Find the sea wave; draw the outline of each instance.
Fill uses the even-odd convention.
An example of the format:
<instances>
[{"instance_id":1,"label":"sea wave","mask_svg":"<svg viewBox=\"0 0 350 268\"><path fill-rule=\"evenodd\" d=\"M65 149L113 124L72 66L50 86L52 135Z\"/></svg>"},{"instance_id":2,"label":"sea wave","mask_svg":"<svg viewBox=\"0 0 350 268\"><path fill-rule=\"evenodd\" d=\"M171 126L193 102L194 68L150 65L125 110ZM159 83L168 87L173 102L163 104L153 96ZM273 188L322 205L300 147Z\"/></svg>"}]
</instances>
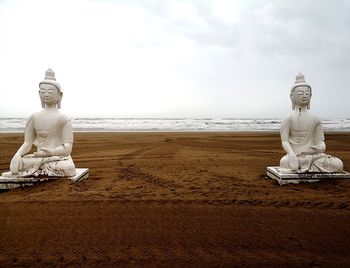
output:
<instances>
[{"instance_id":1,"label":"sea wave","mask_svg":"<svg viewBox=\"0 0 350 268\"><path fill-rule=\"evenodd\" d=\"M235 118L164 118L73 118L72 123L74 131L279 131L282 119L270 118L251 118L249 119ZM23 131L27 119L23 118L0 118L0 132L14 132ZM348 118L342 119L322 119L323 126L326 131L350 131L350 119Z\"/></svg>"}]
</instances>

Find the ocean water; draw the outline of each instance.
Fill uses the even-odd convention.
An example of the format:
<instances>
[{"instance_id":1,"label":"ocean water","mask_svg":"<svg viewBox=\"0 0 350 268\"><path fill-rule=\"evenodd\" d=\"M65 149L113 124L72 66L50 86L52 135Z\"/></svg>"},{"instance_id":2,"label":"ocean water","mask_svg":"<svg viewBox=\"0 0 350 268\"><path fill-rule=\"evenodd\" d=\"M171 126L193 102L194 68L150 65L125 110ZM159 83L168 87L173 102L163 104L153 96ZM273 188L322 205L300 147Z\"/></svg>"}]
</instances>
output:
<instances>
[{"instance_id":1,"label":"ocean water","mask_svg":"<svg viewBox=\"0 0 350 268\"><path fill-rule=\"evenodd\" d=\"M74 131L279 131L282 119L250 119L228 118L175 118L171 119L159 118L72 118L72 123ZM0 118L0 132L20 132L24 130L26 118ZM323 126L326 131L350 131L350 118L346 118L342 119L322 119Z\"/></svg>"}]
</instances>

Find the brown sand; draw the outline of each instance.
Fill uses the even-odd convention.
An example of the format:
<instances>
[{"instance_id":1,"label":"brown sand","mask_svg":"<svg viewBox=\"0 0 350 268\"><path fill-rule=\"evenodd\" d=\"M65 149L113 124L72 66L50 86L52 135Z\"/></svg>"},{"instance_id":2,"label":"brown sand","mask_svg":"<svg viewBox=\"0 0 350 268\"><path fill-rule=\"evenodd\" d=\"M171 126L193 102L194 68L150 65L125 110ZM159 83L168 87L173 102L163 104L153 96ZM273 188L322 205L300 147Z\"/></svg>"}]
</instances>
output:
<instances>
[{"instance_id":1,"label":"brown sand","mask_svg":"<svg viewBox=\"0 0 350 268\"><path fill-rule=\"evenodd\" d=\"M276 165L283 154L278 134L274 133L76 133L73 157L77 167L90 167L90 178L76 184L66 180L53 181L21 189L16 189L0 194L0 266L86 266L91 267L122 266L167 266L288 267L350 267L350 180L336 180L320 183L279 186L276 182L266 178L266 165ZM328 152L342 159L346 169L350 171L350 133L336 133L326 135ZM0 172L7 170L12 156L23 141L23 134L0 134Z\"/></svg>"}]
</instances>

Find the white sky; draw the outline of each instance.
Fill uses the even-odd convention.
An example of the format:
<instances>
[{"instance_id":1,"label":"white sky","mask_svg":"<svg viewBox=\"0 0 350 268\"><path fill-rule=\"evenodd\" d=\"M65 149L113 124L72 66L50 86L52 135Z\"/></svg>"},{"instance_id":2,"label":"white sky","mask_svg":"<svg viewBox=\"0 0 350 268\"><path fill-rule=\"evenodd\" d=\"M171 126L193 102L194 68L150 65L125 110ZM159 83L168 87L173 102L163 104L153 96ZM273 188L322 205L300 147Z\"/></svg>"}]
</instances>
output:
<instances>
[{"instance_id":1,"label":"white sky","mask_svg":"<svg viewBox=\"0 0 350 268\"><path fill-rule=\"evenodd\" d=\"M61 111L73 117L284 117L291 109L289 93L297 72L303 72L313 89L312 112L323 118L340 117L350 117L350 1L311 0L305 1L287 0L279 1L181 0L126 1L68 0L0 0L0 117L25 117L41 109L38 93L38 84L43 78L47 68L53 68L64 93Z\"/></svg>"}]
</instances>

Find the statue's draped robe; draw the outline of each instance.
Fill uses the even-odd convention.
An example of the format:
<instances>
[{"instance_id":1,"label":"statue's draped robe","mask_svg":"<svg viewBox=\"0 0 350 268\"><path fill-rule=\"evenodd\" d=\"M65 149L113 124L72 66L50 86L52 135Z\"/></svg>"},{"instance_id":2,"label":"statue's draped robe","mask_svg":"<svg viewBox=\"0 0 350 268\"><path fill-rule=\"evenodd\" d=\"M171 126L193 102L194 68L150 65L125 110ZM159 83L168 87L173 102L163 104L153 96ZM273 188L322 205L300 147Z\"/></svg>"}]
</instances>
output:
<instances>
[{"instance_id":1,"label":"statue's draped robe","mask_svg":"<svg viewBox=\"0 0 350 268\"><path fill-rule=\"evenodd\" d=\"M309 113L311 117L311 122L307 130L301 134L291 128L292 121L292 117L296 115L293 113L285 119L282 124L280 132L281 136L285 136L285 134L289 133L288 141L297 157L299 162L299 169L296 171L301 173L306 172L324 172L328 173L333 172L337 172L342 170L342 163L340 159L331 156L324 153L310 154L302 154L305 152L312 146L316 146L325 140L324 135L323 128L320 120L315 116ZM288 157L286 154L285 158Z\"/></svg>"},{"instance_id":2,"label":"statue's draped robe","mask_svg":"<svg viewBox=\"0 0 350 268\"><path fill-rule=\"evenodd\" d=\"M70 155L66 156L57 156L41 157L37 157L33 155L26 155L22 157L23 161L27 161L31 162L30 168L22 171L22 177L33 176L38 176L42 175L46 176L65 177L75 176L75 166L73 161ZM26 126L26 130L30 131L35 133L35 139L33 144L37 147L37 151L40 152L42 148L49 148L53 149L67 143L73 143L73 134L71 131L67 132L63 130L67 124L71 124L70 120L66 115L61 114L55 126L48 131L36 131L35 124L35 114L28 119Z\"/></svg>"}]
</instances>

